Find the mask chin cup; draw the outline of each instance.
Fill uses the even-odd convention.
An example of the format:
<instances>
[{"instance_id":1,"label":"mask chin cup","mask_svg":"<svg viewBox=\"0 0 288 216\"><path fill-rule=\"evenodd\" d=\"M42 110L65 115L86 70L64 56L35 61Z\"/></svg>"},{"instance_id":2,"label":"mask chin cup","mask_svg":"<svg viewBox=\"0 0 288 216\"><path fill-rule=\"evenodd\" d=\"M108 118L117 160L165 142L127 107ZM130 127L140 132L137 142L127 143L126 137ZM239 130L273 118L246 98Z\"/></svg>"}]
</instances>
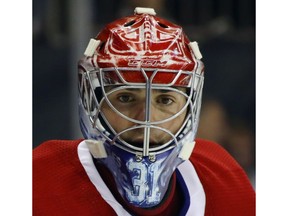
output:
<instances>
[{"instance_id":1,"label":"mask chin cup","mask_svg":"<svg viewBox=\"0 0 288 216\"><path fill-rule=\"evenodd\" d=\"M180 158L184 160L188 160L190 157L192 153L195 146L195 142L196 143L194 140L191 144L191 142L186 142L184 143L182 148L178 156Z\"/></svg>"}]
</instances>

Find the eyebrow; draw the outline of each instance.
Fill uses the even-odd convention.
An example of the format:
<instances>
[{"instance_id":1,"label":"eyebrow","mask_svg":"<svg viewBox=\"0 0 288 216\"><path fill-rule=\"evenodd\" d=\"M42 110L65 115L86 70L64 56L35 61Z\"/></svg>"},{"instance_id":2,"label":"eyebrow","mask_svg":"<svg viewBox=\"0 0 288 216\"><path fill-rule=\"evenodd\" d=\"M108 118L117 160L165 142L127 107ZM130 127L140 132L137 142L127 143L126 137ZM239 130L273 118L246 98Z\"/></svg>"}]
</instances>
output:
<instances>
[{"instance_id":1,"label":"eyebrow","mask_svg":"<svg viewBox=\"0 0 288 216\"><path fill-rule=\"evenodd\" d=\"M126 88L122 90L133 92L141 92L139 91L146 89L144 88ZM174 92L173 90L161 89L151 89L153 90L161 93L165 93ZM181 91L185 91L180 87L172 87ZM116 87L111 87L114 88Z\"/></svg>"},{"instance_id":2,"label":"eyebrow","mask_svg":"<svg viewBox=\"0 0 288 216\"><path fill-rule=\"evenodd\" d=\"M159 89L152 89L152 90L163 93L173 92L173 90ZM143 90L145 89L135 88L130 88L132 89L129 88L125 89L125 90L133 92L138 92L142 90Z\"/></svg>"}]
</instances>

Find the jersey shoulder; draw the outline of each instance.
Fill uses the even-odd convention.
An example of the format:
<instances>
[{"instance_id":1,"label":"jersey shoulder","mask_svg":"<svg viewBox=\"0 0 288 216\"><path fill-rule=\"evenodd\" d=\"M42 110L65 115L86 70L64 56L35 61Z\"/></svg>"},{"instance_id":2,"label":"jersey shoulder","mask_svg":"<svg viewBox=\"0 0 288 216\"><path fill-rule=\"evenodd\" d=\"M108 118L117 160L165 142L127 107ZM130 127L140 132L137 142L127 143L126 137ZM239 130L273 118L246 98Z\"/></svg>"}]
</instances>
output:
<instances>
[{"instance_id":1,"label":"jersey shoulder","mask_svg":"<svg viewBox=\"0 0 288 216\"><path fill-rule=\"evenodd\" d=\"M230 155L226 149L225 149L219 144L215 142L207 140L201 139L197 139L195 140L196 142L195 147L192 154L190 158L193 162L193 163L197 163L199 162L204 163L213 167L216 166L217 168L230 170L233 169L242 169L236 160Z\"/></svg>"},{"instance_id":2,"label":"jersey shoulder","mask_svg":"<svg viewBox=\"0 0 288 216\"><path fill-rule=\"evenodd\" d=\"M51 140L41 144L33 150L33 214L38 215L116 215L112 208L106 203L90 180L81 163L78 156L78 146L82 140L69 141L65 140Z\"/></svg>"},{"instance_id":3,"label":"jersey shoulder","mask_svg":"<svg viewBox=\"0 0 288 216\"><path fill-rule=\"evenodd\" d=\"M211 141L200 139L195 139L196 143L190 159L194 167L203 186L206 197L206 215L247 215L255 215L255 192L246 173L234 158L219 144Z\"/></svg>"},{"instance_id":4,"label":"jersey shoulder","mask_svg":"<svg viewBox=\"0 0 288 216\"><path fill-rule=\"evenodd\" d=\"M42 159L50 155L60 154L64 152L66 152L74 151L74 150L82 140L83 139L78 139L80 140L49 140L42 143L33 149L33 160Z\"/></svg>"}]
</instances>

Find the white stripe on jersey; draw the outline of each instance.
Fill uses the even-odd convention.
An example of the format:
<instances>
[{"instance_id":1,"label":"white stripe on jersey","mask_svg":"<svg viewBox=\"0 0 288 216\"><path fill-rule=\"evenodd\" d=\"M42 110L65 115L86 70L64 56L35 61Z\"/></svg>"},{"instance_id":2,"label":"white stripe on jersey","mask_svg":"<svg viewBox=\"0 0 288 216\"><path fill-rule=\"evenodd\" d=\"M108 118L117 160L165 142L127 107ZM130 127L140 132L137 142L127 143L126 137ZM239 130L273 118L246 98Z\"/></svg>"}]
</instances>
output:
<instances>
[{"instance_id":1,"label":"white stripe on jersey","mask_svg":"<svg viewBox=\"0 0 288 216\"><path fill-rule=\"evenodd\" d=\"M130 215L114 197L102 179L93 162L93 160L85 141L82 141L78 146L78 155L79 159L87 174L90 180L96 188L103 198L114 210L119 216L130 216Z\"/></svg>"},{"instance_id":2,"label":"white stripe on jersey","mask_svg":"<svg viewBox=\"0 0 288 216\"><path fill-rule=\"evenodd\" d=\"M189 193L190 199L190 204L187 212L186 215L189 216L193 215L194 216L203 216L205 212L206 197L205 194L203 187L201 183L194 167L192 163L188 160L186 160L186 161L179 165L177 169L179 170L184 180Z\"/></svg>"}]
</instances>

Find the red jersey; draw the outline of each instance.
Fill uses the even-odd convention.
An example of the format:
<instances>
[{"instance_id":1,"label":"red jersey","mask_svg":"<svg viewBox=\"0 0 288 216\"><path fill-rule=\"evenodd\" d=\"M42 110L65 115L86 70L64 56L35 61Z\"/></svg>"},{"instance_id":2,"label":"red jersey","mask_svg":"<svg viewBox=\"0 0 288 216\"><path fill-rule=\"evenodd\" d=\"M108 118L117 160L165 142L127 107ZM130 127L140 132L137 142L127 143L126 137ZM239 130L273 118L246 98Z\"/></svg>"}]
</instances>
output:
<instances>
[{"instance_id":1,"label":"red jersey","mask_svg":"<svg viewBox=\"0 0 288 216\"><path fill-rule=\"evenodd\" d=\"M66 216L76 215L87 216L93 215L104 216L116 215L120 216L125 215L132 215L129 210L124 208L114 196L101 177L93 162L93 159L86 144L83 140L68 141L58 140L52 140L44 143L37 147L33 151L33 215ZM234 159L218 144L208 141L196 139L196 144L190 157L190 159L184 162L176 169L175 174L177 179L176 194L181 194L183 202L177 202L173 198L167 205L173 206L173 203L177 203L177 208L180 210L178 215L197 216L250 216L255 215L255 192L247 176L244 171ZM157 208L149 211L149 215L153 215L153 211L157 212Z\"/></svg>"}]
</instances>

